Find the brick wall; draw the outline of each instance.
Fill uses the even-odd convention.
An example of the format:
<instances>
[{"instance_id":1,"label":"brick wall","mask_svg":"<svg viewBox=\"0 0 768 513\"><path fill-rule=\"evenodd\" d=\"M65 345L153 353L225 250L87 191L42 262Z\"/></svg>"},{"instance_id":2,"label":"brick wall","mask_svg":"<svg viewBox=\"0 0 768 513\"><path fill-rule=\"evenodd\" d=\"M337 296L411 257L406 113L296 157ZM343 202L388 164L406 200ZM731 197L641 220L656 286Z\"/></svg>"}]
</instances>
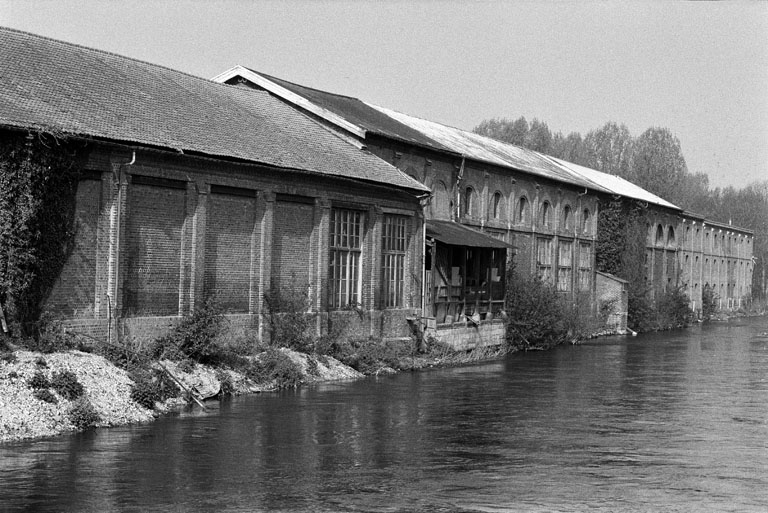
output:
<instances>
[{"instance_id":1,"label":"brick wall","mask_svg":"<svg viewBox=\"0 0 768 513\"><path fill-rule=\"evenodd\" d=\"M256 218L256 196L254 191L248 196L245 191L216 192L215 188L208 197L204 267L204 285L205 297L214 299L219 308L226 313L245 313L249 312L250 277L252 262L252 244L258 237Z\"/></svg>"},{"instance_id":2,"label":"brick wall","mask_svg":"<svg viewBox=\"0 0 768 513\"><path fill-rule=\"evenodd\" d=\"M596 286L597 308L598 313L604 322L602 329L610 332L621 333L625 333L627 329L627 319L628 301L627 282L607 273L596 272Z\"/></svg>"},{"instance_id":3,"label":"brick wall","mask_svg":"<svg viewBox=\"0 0 768 513\"><path fill-rule=\"evenodd\" d=\"M101 182L93 179L79 181L76 196L75 219L76 234L72 250L46 303L45 309L57 316L73 318L93 318L96 286L96 259L98 224L101 196Z\"/></svg>"},{"instance_id":4,"label":"brick wall","mask_svg":"<svg viewBox=\"0 0 768 513\"><path fill-rule=\"evenodd\" d=\"M305 293L310 283L310 255L311 239L313 227L314 205L310 204L284 200L277 200L275 204L273 228L271 284L279 291L287 293Z\"/></svg>"},{"instance_id":5,"label":"brick wall","mask_svg":"<svg viewBox=\"0 0 768 513\"><path fill-rule=\"evenodd\" d=\"M126 223L124 247L123 312L125 316L165 315L177 315L179 311L182 235L182 230L185 218L185 189L150 184L132 183L129 189L125 215Z\"/></svg>"}]
</instances>

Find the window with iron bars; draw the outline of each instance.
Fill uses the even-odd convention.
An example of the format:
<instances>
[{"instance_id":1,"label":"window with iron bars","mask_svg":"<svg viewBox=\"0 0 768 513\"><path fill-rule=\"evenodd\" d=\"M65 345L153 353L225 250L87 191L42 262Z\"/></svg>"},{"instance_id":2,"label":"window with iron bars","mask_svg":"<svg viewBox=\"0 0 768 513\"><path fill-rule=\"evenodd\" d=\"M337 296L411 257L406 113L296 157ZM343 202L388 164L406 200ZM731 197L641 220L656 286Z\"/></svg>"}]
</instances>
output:
<instances>
[{"instance_id":1,"label":"window with iron bars","mask_svg":"<svg viewBox=\"0 0 768 513\"><path fill-rule=\"evenodd\" d=\"M403 302L405 277L404 273L407 244L407 220L406 216L390 215L384 215L382 228L383 274L382 282L384 303L384 307L403 307Z\"/></svg>"},{"instance_id":2,"label":"window with iron bars","mask_svg":"<svg viewBox=\"0 0 768 513\"><path fill-rule=\"evenodd\" d=\"M335 309L360 305L362 284L361 261L365 216L364 212L346 209L333 209L331 213L330 240L330 275L331 289L330 308Z\"/></svg>"}]
</instances>

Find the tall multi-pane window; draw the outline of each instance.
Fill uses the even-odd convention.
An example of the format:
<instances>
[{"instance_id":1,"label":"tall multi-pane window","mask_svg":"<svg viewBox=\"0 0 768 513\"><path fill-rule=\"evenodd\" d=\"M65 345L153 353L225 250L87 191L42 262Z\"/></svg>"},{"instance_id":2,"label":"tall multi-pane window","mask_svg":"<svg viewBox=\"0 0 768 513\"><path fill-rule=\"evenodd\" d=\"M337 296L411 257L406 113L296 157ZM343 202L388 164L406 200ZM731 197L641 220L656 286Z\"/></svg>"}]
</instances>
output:
<instances>
[{"instance_id":1,"label":"tall multi-pane window","mask_svg":"<svg viewBox=\"0 0 768 513\"><path fill-rule=\"evenodd\" d=\"M572 277L573 273L573 242L569 241L560 241L559 245L557 286L557 290L565 292L571 290Z\"/></svg>"},{"instance_id":2,"label":"tall multi-pane window","mask_svg":"<svg viewBox=\"0 0 768 513\"><path fill-rule=\"evenodd\" d=\"M351 305L359 305L361 301L361 259L365 216L363 212L345 209L333 209L331 213L330 240L330 265L331 295L330 304L331 308L340 308Z\"/></svg>"},{"instance_id":3,"label":"tall multi-pane window","mask_svg":"<svg viewBox=\"0 0 768 513\"><path fill-rule=\"evenodd\" d=\"M543 280L551 283L553 278L552 273L552 240L547 238L539 238L537 241L537 265L539 277Z\"/></svg>"},{"instance_id":4,"label":"tall multi-pane window","mask_svg":"<svg viewBox=\"0 0 768 513\"><path fill-rule=\"evenodd\" d=\"M395 215L384 215L382 230L383 272L383 295L385 307L402 307L403 303L405 275L405 262L407 243L407 217Z\"/></svg>"},{"instance_id":5,"label":"tall multi-pane window","mask_svg":"<svg viewBox=\"0 0 768 513\"><path fill-rule=\"evenodd\" d=\"M592 261L591 252L591 246L588 244L580 244L579 251L579 291L586 291L590 290L590 282Z\"/></svg>"}]
</instances>

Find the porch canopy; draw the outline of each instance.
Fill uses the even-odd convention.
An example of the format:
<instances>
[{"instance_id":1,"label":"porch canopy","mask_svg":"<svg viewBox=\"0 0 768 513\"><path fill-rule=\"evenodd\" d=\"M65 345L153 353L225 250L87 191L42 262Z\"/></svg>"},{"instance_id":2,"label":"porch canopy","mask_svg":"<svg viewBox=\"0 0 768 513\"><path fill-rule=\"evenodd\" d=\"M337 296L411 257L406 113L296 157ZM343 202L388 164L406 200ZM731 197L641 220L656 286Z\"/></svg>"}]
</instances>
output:
<instances>
[{"instance_id":1,"label":"porch canopy","mask_svg":"<svg viewBox=\"0 0 768 513\"><path fill-rule=\"evenodd\" d=\"M449 221L426 220L426 236L449 245L488 248L500 248L504 249L513 248L510 244L481 232L455 222Z\"/></svg>"},{"instance_id":2,"label":"porch canopy","mask_svg":"<svg viewBox=\"0 0 768 513\"><path fill-rule=\"evenodd\" d=\"M428 315L435 317L437 324L449 324L469 319L477 322L491 319L503 308L504 296L504 277L506 269L506 252L513 246L503 241L476 230L451 221L427 220L426 225L426 237L435 241L428 253L427 266Z\"/></svg>"}]
</instances>

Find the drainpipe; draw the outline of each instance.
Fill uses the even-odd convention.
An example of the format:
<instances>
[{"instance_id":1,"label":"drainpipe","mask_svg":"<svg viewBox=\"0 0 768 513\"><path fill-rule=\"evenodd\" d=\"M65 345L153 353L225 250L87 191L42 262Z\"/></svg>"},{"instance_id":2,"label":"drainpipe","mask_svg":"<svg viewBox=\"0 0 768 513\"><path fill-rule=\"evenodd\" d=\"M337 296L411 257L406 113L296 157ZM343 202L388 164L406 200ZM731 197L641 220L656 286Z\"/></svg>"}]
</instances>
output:
<instances>
[{"instance_id":1,"label":"drainpipe","mask_svg":"<svg viewBox=\"0 0 768 513\"><path fill-rule=\"evenodd\" d=\"M114 252L110 251L108 283L107 287L108 309L108 342L112 345L112 333L113 305L115 305L115 298L119 281L118 277L119 269L120 249L121 213L123 185L123 173L124 167L132 166L136 160L136 151L133 149L131 162L120 165L116 178L117 186L117 191L116 206L114 210L115 214L111 218L110 234L114 239Z\"/></svg>"},{"instance_id":2,"label":"drainpipe","mask_svg":"<svg viewBox=\"0 0 768 513\"><path fill-rule=\"evenodd\" d=\"M422 219L421 256L421 297L420 306L421 312L419 317L423 320L425 316L426 300L426 271L425 267L426 261L426 216L424 212L425 204L425 200L428 201L432 199L432 194L428 193L418 197L422 210Z\"/></svg>"},{"instance_id":3,"label":"drainpipe","mask_svg":"<svg viewBox=\"0 0 768 513\"><path fill-rule=\"evenodd\" d=\"M458 223L461 218L461 195L460 184L463 179L463 177L465 166L465 157L466 156L462 155L462 159L456 183L456 215L455 219Z\"/></svg>"}]
</instances>

